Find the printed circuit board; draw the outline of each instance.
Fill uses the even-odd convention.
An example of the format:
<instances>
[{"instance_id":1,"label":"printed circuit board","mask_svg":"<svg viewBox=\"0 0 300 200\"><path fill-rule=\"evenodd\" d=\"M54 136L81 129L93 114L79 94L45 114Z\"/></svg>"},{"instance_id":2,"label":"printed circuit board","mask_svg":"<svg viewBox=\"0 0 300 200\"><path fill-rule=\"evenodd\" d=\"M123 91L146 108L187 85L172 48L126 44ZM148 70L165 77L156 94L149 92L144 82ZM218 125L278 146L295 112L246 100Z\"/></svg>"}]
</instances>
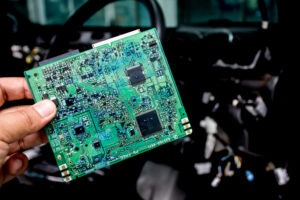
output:
<instances>
[{"instance_id":1,"label":"printed circuit board","mask_svg":"<svg viewBox=\"0 0 300 200\"><path fill-rule=\"evenodd\" d=\"M155 29L141 32L137 30L93 45L92 49L81 52L69 53L67 55L46 61L40 66L29 70L24 73L29 86L36 102L45 99L51 99L57 106L57 116L44 128L63 178L67 182L91 173L98 169L111 165L162 145L176 140L192 133L191 127L157 33Z\"/></svg>"}]
</instances>

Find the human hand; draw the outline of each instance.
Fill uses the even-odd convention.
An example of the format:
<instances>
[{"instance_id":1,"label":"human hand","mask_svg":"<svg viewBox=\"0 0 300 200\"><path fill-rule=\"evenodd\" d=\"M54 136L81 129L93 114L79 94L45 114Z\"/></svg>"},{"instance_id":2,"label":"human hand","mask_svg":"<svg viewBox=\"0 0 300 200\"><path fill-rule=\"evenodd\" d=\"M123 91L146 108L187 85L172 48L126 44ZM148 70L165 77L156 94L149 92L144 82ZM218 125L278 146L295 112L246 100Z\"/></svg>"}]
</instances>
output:
<instances>
[{"instance_id":1,"label":"human hand","mask_svg":"<svg viewBox=\"0 0 300 200\"><path fill-rule=\"evenodd\" d=\"M43 143L47 142L47 138L44 132L40 131L43 127L53 119L56 113L56 106L51 100L44 100L32 105L17 106L1 110L0 111L0 186L25 171L28 166L28 159L21 151ZM6 101L10 101L22 99L31 99L32 97L31 93L24 78L0 78L0 108Z\"/></svg>"}]
</instances>

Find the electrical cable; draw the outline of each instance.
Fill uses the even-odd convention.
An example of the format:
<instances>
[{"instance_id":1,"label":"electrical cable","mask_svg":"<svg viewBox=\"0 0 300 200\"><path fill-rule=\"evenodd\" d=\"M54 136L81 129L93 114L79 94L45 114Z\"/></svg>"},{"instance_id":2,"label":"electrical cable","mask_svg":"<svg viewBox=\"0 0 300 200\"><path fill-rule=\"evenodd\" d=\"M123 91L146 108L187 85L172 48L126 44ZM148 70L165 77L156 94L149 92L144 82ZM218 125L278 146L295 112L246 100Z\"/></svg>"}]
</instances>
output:
<instances>
[{"instance_id":1,"label":"electrical cable","mask_svg":"<svg viewBox=\"0 0 300 200\"><path fill-rule=\"evenodd\" d=\"M95 0L89 0L78 9L67 21L63 26L57 33L53 38L51 42L52 43L45 58L50 58L56 56L65 52L65 48L69 41L69 36L74 30L78 30L90 17L110 3L116 2L119 0L101 0L103 1ZM165 34L165 30L166 28L163 13L159 5L156 0L136 0L139 2L143 3L146 7L149 13L151 22L151 26L156 27L156 28L161 39L163 39Z\"/></svg>"},{"instance_id":2,"label":"electrical cable","mask_svg":"<svg viewBox=\"0 0 300 200\"><path fill-rule=\"evenodd\" d=\"M265 1L266 0L258 0L258 4L261 15L262 21L269 21L269 17L267 7Z\"/></svg>"},{"instance_id":3,"label":"electrical cable","mask_svg":"<svg viewBox=\"0 0 300 200\"><path fill-rule=\"evenodd\" d=\"M261 22L262 29L268 29L269 27L269 15L265 1L266 0L258 0L258 4L261 16L262 21Z\"/></svg>"}]
</instances>

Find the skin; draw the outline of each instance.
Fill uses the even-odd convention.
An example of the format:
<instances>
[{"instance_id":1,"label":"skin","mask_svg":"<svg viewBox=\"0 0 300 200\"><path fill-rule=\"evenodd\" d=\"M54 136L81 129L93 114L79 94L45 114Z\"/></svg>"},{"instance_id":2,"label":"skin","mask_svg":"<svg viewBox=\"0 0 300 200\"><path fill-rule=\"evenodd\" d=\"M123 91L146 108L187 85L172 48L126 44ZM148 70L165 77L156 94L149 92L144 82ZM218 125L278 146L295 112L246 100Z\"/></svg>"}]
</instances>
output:
<instances>
[{"instance_id":1,"label":"skin","mask_svg":"<svg viewBox=\"0 0 300 200\"><path fill-rule=\"evenodd\" d=\"M28 158L21 152L24 150L47 142L47 138L44 132L40 131L43 127L53 119L56 113L56 108L54 103L49 100L44 100L32 105L24 105L12 107L5 109L1 109L1 106L7 101L11 101L23 99L32 99L32 95L24 78L0 78L0 182L0 186L17 176L23 173L28 168Z\"/></svg>"}]
</instances>

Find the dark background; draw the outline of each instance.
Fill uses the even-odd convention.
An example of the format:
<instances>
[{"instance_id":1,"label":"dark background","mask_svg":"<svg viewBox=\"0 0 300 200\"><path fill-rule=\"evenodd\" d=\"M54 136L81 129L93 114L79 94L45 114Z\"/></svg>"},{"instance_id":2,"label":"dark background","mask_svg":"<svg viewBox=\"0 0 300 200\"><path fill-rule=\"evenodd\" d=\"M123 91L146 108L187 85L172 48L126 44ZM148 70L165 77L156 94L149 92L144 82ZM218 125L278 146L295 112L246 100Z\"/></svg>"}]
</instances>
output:
<instances>
[{"instance_id":1,"label":"dark background","mask_svg":"<svg viewBox=\"0 0 300 200\"><path fill-rule=\"evenodd\" d=\"M0 190L0 195L12 198L21 194L31 194L30 198L42 198L46 196L61 197L66 198L73 195L81 194L91 197L117 199L121 198L132 199L142 199L136 190L136 185L142 169L146 162L150 161L168 166L178 172L177 186L185 195L186 199L256 199L295 199L299 196L294 189L297 183L296 169L297 145L296 107L297 103L295 99L296 84L292 75L296 74L298 38L296 24L297 14L295 2L276 0L278 16L271 18L270 28L266 30L260 29L260 21L238 21L218 20L197 23L190 17L193 13L197 13L197 1L178 1L178 5L184 9L179 11L178 27L167 28L166 36L163 40L163 45L194 131L189 142L180 142L166 145L123 162L108 169L103 169L104 175L91 175L68 184L60 183L48 180L47 175L58 176L46 167L55 167L55 162L52 156L49 146L43 146L38 151L39 156L32 160L28 171L24 175L5 185ZM27 63L25 59L17 59L12 56L11 45L16 44L27 45L31 48L37 46L46 51L50 46L52 36L59 31L62 25L42 25L33 23L22 16L22 12L17 12L14 1L0 1L0 25L1 29L0 46L1 63L0 72L0 77L15 76L23 76L23 71L36 66L35 62ZM206 115L214 118L230 139L229 145L235 153L243 158L243 167L235 173L234 177L225 177L219 186L213 189L210 184L216 174L218 164L225 151L214 152L211 158L207 160L203 156L205 147L206 133L198 124ZM242 123L233 116L231 108L232 101L240 95L246 102L254 99L258 96L262 97L267 106L268 111L266 116L255 117L247 112L244 104L240 102L242 113ZM107 33L117 35L134 29L136 27L91 27L87 26L74 31L74 35L70 35L71 41L66 48L88 48L78 40L78 34L85 31L93 33L96 38L100 39ZM219 58L231 63L235 62L245 64L250 63L258 50L264 50L267 46L271 53L271 59L260 58L254 69L245 70L213 67L213 63ZM290 181L282 186L278 185L274 173L265 170L266 166L270 161L277 167L287 169ZM196 174L194 164L201 162L212 162L212 169L210 174L200 176ZM211 34L211 30L218 30L225 27L232 31L234 38L233 43L228 43L226 34L217 31ZM208 103L204 103L202 97L205 92L210 92L216 99ZM244 174L247 169L255 173L255 182L248 182ZM269 77L279 79L275 87L268 87ZM14 14L18 22L17 30L11 19L7 17L7 13ZM238 151L241 146L260 156L255 156L251 154ZM21 103L34 103L31 101L8 103L5 107ZM195 32L201 32L205 37L199 38ZM247 129L247 140L242 132ZM216 103L220 108L214 110ZM273 10L269 15L275 15ZM45 52L40 52L42 58Z\"/></svg>"}]
</instances>

